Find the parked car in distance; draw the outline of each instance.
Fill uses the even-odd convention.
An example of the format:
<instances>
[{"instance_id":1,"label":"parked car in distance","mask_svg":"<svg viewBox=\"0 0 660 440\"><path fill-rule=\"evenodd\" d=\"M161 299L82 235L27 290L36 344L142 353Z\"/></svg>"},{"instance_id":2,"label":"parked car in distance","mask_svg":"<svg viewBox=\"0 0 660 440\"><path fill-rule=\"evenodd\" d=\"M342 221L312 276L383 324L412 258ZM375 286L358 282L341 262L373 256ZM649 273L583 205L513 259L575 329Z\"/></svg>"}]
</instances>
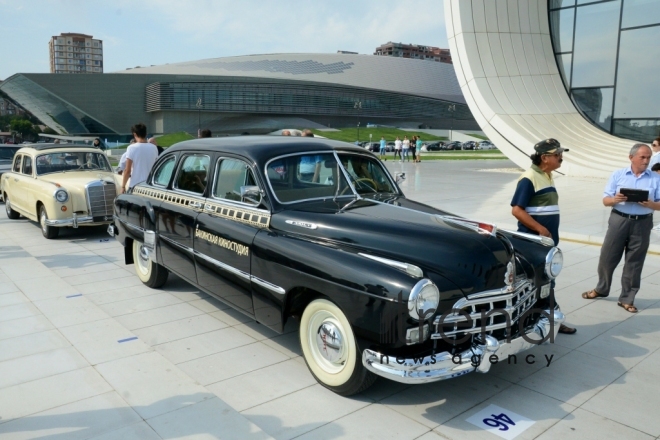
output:
<instances>
[{"instance_id":1,"label":"parked car in distance","mask_svg":"<svg viewBox=\"0 0 660 440\"><path fill-rule=\"evenodd\" d=\"M452 141L445 144L444 147L445 150L460 150L462 146L462 143L459 141Z\"/></svg>"},{"instance_id":2,"label":"parked car in distance","mask_svg":"<svg viewBox=\"0 0 660 440\"><path fill-rule=\"evenodd\" d=\"M376 153L378 153L380 150L380 143L378 142L370 142L372 143L367 142L363 147L369 151Z\"/></svg>"},{"instance_id":3,"label":"parked car in distance","mask_svg":"<svg viewBox=\"0 0 660 440\"><path fill-rule=\"evenodd\" d=\"M467 141L462 144L462 149L465 150L474 150L476 147L476 142L474 141Z\"/></svg>"},{"instance_id":4,"label":"parked car in distance","mask_svg":"<svg viewBox=\"0 0 660 440\"><path fill-rule=\"evenodd\" d=\"M278 333L290 318L298 320L301 351L311 373L321 385L341 395L351 395L369 388L377 375L407 384L419 384L456 377L473 372L488 373L491 364L554 338L564 317L551 298L552 283L562 268L562 254L549 238L500 230L491 224L457 217L441 210L406 198L397 184L406 176L391 176L384 164L362 148L329 139L261 136L196 139L172 145L159 157L146 181L135 186L131 193L119 195L114 201L114 224L107 229L124 247L125 264L134 264L137 275L145 285L156 289L165 285L170 271Z\"/></svg>"},{"instance_id":5,"label":"parked car in distance","mask_svg":"<svg viewBox=\"0 0 660 440\"><path fill-rule=\"evenodd\" d=\"M443 150L444 143L440 141L436 141L438 142L433 142L429 143L422 147L422 151L429 151L427 152L434 151L439 151Z\"/></svg>"},{"instance_id":6,"label":"parked car in distance","mask_svg":"<svg viewBox=\"0 0 660 440\"><path fill-rule=\"evenodd\" d=\"M113 172L105 155L95 148L52 144L34 144L20 149L15 153L11 170L2 174L1 187L8 219L17 219L22 215L31 220L39 222L44 236L49 239L56 238L61 228L110 224L112 220L112 204L120 183L118 177Z\"/></svg>"},{"instance_id":7,"label":"parked car in distance","mask_svg":"<svg viewBox=\"0 0 660 440\"><path fill-rule=\"evenodd\" d=\"M487 140L485 140L481 142L480 141L477 149L482 150L486 150L497 149L493 143Z\"/></svg>"}]
</instances>

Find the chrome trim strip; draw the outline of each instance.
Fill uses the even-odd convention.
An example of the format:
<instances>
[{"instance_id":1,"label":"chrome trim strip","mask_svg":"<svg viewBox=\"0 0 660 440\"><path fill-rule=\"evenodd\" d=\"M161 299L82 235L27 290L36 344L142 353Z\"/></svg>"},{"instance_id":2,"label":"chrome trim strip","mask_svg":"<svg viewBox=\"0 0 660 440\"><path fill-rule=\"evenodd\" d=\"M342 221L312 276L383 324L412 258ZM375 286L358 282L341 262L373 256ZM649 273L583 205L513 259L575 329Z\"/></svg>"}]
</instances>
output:
<instances>
[{"instance_id":1,"label":"chrome trim strip","mask_svg":"<svg viewBox=\"0 0 660 440\"><path fill-rule=\"evenodd\" d=\"M502 229L502 231L523 239L533 242L545 245L546 246L551 247L555 246L554 240L548 237L527 233L520 232L516 231Z\"/></svg>"},{"instance_id":2,"label":"chrome trim strip","mask_svg":"<svg viewBox=\"0 0 660 440\"><path fill-rule=\"evenodd\" d=\"M279 286L275 285L271 283L254 276L251 276L251 281L265 288L279 294L283 295L286 293L285 289Z\"/></svg>"},{"instance_id":3,"label":"chrome trim strip","mask_svg":"<svg viewBox=\"0 0 660 440\"><path fill-rule=\"evenodd\" d=\"M198 251L192 250L193 254L219 267L220 268L247 280L250 281L250 274L241 270L235 268L210 257Z\"/></svg>"},{"instance_id":4,"label":"chrome trim strip","mask_svg":"<svg viewBox=\"0 0 660 440\"><path fill-rule=\"evenodd\" d=\"M314 223L305 222L292 220L286 220L285 223L295 226L314 230L318 228L318 226Z\"/></svg>"},{"instance_id":5,"label":"chrome trim strip","mask_svg":"<svg viewBox=\"0 0 660 440\"><path fill-rule=\"evenodd\" d=\"M391 267L395 268L407 273L412 276L420 279L423 275L423 271L417 266L411 264L385 258L367 254L363 253L358 253L358 255L387 265ZM416 273L412 273L408 270L409 267Z\"/></svg>"},{"instance_id":6,"label":"chrome trim strip","mask_svg":"<svg viewBox=\"0 0 660 440\"><path fill-rule=\"evenodd\" d=\"M163 236L159 236L159 238L189 253L194 253L193 249L187 246L181 244L173 240Z\"/></svg>"}]
</instances>

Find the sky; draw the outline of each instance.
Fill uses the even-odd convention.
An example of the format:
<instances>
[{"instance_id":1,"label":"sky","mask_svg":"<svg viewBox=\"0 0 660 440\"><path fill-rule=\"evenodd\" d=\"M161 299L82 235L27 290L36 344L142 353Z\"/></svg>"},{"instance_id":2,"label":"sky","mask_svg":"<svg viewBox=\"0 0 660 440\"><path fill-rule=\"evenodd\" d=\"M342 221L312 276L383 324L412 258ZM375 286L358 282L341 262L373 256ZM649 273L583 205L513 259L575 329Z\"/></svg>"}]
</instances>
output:
<instances>
[{"instance_id":1,"label":"sky","mask_svg":"<svg viewBox=\"0 0 660 440\"><path fill-rule=\"evenodd\" d=\"M390 41L448 48L444 18L443 0L232 0L20 0L0 0L0 15L3 25L3 37L0 41L0 81L16 73L49 73L48 43L51 37L66 32L84 33L104 41L104 72L110 73L138 66L147 66L229 56L274 53L334 53L341 49L371 55L377 46Z\"/></svg>"}]
</instances>

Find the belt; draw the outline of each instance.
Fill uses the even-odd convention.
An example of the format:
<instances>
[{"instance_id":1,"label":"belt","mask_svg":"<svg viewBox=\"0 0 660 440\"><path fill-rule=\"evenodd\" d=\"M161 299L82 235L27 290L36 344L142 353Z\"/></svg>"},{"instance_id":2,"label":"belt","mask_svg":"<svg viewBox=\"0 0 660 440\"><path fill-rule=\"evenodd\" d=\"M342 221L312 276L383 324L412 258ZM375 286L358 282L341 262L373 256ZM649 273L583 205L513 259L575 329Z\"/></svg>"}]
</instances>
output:
<instances>
[{"instance_id":1,"label":"belt","mask_svg":"<svg viewBox=\"0 0 660 440\"><path fill-rule=\"evenodd\" d=\"M640 215L634 215L623 213L613 208L612 212L622 217L634 220L640 220L651 217L654 214L652 213Z\"/></svg>"}]
</instances>

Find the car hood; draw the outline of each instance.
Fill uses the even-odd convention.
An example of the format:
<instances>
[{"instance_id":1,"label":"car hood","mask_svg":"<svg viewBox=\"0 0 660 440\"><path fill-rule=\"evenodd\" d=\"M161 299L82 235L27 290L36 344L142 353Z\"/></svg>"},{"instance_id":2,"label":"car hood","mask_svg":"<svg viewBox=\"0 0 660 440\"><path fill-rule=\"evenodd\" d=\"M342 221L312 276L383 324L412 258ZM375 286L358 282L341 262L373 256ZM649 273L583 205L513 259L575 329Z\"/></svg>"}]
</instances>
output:
<instances>
[{"instance_id":1,"label":"car hood","mask_svg":"<svg viewBox=\"0 0 660 440\"><path fill-rule=\"evenodd\" d=\"M108 181L112 180L118 187L119 185L118 176L111 172L94 170L96 171L83 171L61 172L44 175L39 177L41 180L55 184L59 184L66 189L82 188L89 183L96 180L104 180Z\"/></svg>"},{"instance_id":2,"label":"car hood","mask_svg":"<svg viewBox=\"0 0 660 440\"><path fill-rule=\"evenodd\" d=\"M331 200L306 203L278 212L271 217L271 228L284 232L374 255L419 266L427 274L431 272L438 274L451 281L466 294L503 287L507 265L512 257L506 244L499 238L489 234L481 234L470 228L445 220L441 216L449 214L426 205L400 197L393 197L386 200L363 199L349 204L342 202L343 208Z\"/></svg>"}]
</instances>

